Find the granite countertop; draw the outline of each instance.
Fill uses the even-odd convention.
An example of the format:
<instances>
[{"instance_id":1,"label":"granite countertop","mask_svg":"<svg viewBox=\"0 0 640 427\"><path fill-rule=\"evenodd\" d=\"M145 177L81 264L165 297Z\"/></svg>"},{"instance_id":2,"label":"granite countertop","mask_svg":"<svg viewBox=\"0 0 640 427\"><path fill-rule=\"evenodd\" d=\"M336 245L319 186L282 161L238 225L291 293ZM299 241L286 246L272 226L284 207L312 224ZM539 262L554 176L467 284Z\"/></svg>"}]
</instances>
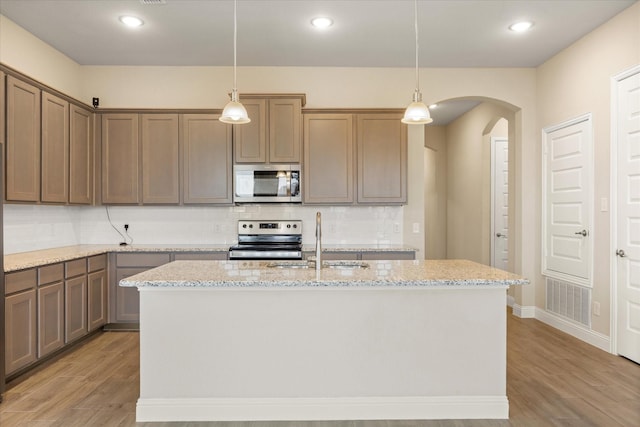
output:
<instances>
[{"instance_id":1,"label":"granite countertop","mask_svg":"<svg viewBox=\"0 0 640 427\"><path fill-rule=\"evenodd\" d=\"M130 277L119 282L121 287L165 287L251 288L314 287L416 287L493 286L524 285L530 282L523 277L484 265L465 260L436 260L416 261L365 261L369 268L323 268L319 273L313 268L276 268L268 267L269 261L176 261ZM337 264L342 263L349 265L350 261L333 261Z\"/></svg>"},{"instance_id":2,"label":"granite countertop","mask_svg":"<svg viewBox=\"0 0 640 427\"><path fill-rule=\"evenodd\" d=\"M218 245L194 244L139 244L123 246L122 245L77 245L4 255L4 272L11 272L80 258L112 252L222 252L227 252L230 244ZM415 249L401 246L366 244L356 244L351 246L341 245L331 245L323 246L323 251L348 251L352 252L381 251L391 251L395 252L410 251L415 251ZM302 247L304 251L312 251L316 249L310 245Z\"/></svg>"},{"instance_id":3,"label":"granite countertop","mask_svg":"<svg viewBox=\"0 0 640 427\"><path fill-rule=\"evenodd\" d=\"M214 251L227 252L230 245L186 245L176 244L154 245L136 245L123 246L115 245L77 245L4 255L4 272L10 272L50 264L67 261L79 258L113 252L209 252Z\"/></svg>"}]
</instances>

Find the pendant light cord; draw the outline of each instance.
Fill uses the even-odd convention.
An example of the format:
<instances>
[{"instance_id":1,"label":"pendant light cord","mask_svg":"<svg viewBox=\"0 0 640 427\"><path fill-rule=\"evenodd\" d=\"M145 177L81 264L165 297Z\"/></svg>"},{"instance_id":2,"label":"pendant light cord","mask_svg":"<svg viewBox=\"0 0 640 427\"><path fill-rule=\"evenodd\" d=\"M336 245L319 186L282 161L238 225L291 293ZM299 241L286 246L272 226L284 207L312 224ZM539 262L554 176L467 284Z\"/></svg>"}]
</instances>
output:
<instances>
[{"instance_id":1,"label":"pendant light cord","mask_svg":"<svg viewBox=\"0 0 640 427\"><path fill-rule=\"evenodd\" d=\"M237 39L237 0L234 0L234 79L233 86L234 92L237 88L236 69L237 65L236 63Z\"/></svg>"},{"instance_id":2,"label":"pendant light cord","mask_svg":"<svg viewBox=\"0 0 640 427\"><path fill-rule=\"evenodd\" d=\"M419 50L418 27L418 11L417 0L415 0L414 5L414 16L415 38L415 47L416 53L415 51L416 63L416 92L419 92Z\"/></svg>"}]
</instances>

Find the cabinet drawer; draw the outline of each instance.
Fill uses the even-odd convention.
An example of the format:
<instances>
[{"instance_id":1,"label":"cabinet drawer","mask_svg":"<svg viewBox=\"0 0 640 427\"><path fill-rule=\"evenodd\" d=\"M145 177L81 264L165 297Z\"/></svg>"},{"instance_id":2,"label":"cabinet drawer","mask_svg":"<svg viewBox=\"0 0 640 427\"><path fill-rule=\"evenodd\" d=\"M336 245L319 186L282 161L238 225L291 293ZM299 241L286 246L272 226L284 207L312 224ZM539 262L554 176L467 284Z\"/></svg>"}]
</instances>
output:
<instances>
[{"instance_id":1,"label":"cabinet drawer","mask_svg":"<svg viewBox=\"0 0 640 427\"><path fill-rule=\"evenodd\" d=\"M191 253L188 252L184 253L174 253L174 260L228 260L228 252L195 252Z\"/></svg>"},{"instance_id":2,"label":"cabinet drawer","mask_svg":"<svg viewBox=\"0 0 640 427\"><path fill-rule=\"evenodd\" d=\"M415 252L411 251L383 251L381 252L363 252L361 258L363 260L415 260Z\"/></svg>"},{"instance_id":3,"label":"cabinet drawer","mask_svg":"<svg viewBox=\"0 0 640 427\"><path fill-rule=\"evenodd\" d=\"M156 267L170 262L171 261L169 253L138 253L134 254L116 254L116 263L117 267Z\"/></svg>"},{"instance_id":4,"label":"cabinet drawer","mask_svg":"<svg viewBox=\"0 0 640 427\"><path fill-rule=\"evenodd\" d=\"M65 262L65 278L69 278L78 276L84 274L86 274L87 270L87 265L86 258L82 258L76 260Z\"/></svg>"},{"instance_id":5,"label":"cabinet drawer","mask_svg":"<svg viewBox=\"0 0 640 427\"><path fill-rule=\"evenodd\" d=\"M38 269L38 286L40 286L60 281L62 281L64 277L63 267L63 263L59 263L40 267Z\"/></svg>"},{"instance_id":6,"label":"cabinet drawer","mask_svg":"<svg viewBox=\"0 0 640 427\"><path fill-rule=\"evenodd\" d=\"M101 254L103 255L99 255L88 257L88 272L92 272L106 269L107 265L107 258L106 254Z\"/></svg>"},{"instance_id":7,"label":"cabinet drawer","mask_svg":"<svg viewBox=\"0 0 640 427\"><path fill-rule=\"evenodd\" d=\"M36 268L27 270L9 273L5 274L5 295L25 290L32 288L35 288L37 282L36 279Z\"/></svg>"}]
</instances>

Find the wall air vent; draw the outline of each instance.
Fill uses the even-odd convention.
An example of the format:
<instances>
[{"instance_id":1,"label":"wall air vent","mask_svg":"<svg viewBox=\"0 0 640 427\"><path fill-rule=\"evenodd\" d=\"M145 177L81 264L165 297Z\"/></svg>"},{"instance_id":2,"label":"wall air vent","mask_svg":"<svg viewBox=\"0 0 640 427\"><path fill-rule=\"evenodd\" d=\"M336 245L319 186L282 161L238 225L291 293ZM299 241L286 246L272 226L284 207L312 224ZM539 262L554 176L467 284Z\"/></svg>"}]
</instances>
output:
<instances>
[{"instance_id":1,"label":"wall air vent","mask_svg":"<svg viewBox=\"0 0 640 427\"><path fill-rule=\"evenodd\" d=\"M591 289L561 280L553 279L546 277L546 310L568 319L575 321L585 326L590 327L590 315Z\"/></svg>"},{"instance_id":2,"label":"wall air vent","mask_svg":"<svg viewBox=\"0 0 640 427\"><path fill-rule=\"evenodd\" d=\"M167 4L167 0L139 0L141 4L146 5L163 5Z\"/></svg>"}]
</instances>

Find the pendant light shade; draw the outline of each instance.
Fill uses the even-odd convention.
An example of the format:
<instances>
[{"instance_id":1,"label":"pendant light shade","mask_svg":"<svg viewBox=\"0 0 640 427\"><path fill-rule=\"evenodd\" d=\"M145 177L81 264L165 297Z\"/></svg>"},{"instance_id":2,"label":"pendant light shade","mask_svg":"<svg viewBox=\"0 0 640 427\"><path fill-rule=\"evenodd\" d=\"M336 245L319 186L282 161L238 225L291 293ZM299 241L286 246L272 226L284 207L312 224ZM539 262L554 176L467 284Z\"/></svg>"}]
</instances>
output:
<instances>
[{"instance_id":1,"label":"pendant light shade","mask_svg":"<svg viewBox=\"0 0 640 427\"><path fill-rule=\"evenodd\" d=\"M237 52L237 0L234 0L234 44L233 48L234 52L234 61L233 70L234 76L233 87L231 95L231 100L224 108L221 117L218 119L222 122L232 124L243 124L248 123L251 121L245 108L239 101L236 80L236 70L237 66L236 62Z\"/></svg>"},{"instance_id":2,"label":"pendant light shade","mask_svg":"<svg viewBox=\"0 0 640 427\"><path fill-rule=\"evenodd\" d=\"M219 119L221 122L233 124L243 124L248 123L251 121L245 108L238 100L237 90L233 89L231 97L231 101L224 107L221 117Z\"/></svg>"},{"instance_id":3,"label":"pendant light shade","mask_svg":"<svg viewBox=\"0 0 640 427\"><path fill-rule=\"evenodd\" d=\"M418 25L417 0L414 0L415 47L416 65L416 88L413 97L413 102L409 105L405 111L404 117L401 121L406 124L427 124L432 122L433 120L430 116L429 108L422 102L422 95L419 88L419 58L418 35Z\"/></svg>"}]
</instances>

